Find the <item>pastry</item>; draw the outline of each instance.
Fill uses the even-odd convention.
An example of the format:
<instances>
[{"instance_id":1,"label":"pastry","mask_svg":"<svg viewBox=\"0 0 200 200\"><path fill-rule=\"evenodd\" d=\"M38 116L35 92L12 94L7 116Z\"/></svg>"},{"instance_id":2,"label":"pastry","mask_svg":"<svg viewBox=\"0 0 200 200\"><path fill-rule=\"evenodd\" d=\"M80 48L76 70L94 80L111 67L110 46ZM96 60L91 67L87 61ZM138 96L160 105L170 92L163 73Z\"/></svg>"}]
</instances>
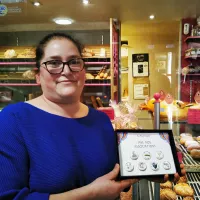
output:
<instances>
[{"instance_id":1,"label":"pastry","mask_svg":"<svg viewBox=\"0 0 200 200\"><path fill-rule=\"evenodd\" d=\"M174 186L174 190L176 193L176 194L181 196L184 197L190 196L193 197L194 193L194 191L191 187L191 186L186 183L179 183Z\"/></svg>"},{"instance_id":2,"label":"pastry","mask_svg":"<svg viewBox=\"0 0 200 200\"><path fill-rule=\"evenodd\" d=\"M168 189L161 189L160 192L160 200L176 200L176 194L173 190L166 188Z\"/></svg>"},{"instance_id":3,"label":"pastry","mask_svg":"<svg viewBox=\"0 0 200 200\"><path fill-rule=\"evenodd\" d=\"M191 137L193 136L189 133L181 133L180 136L182 137L187 136L191 136Z\"/></svg>"},{"instance_id":4,"label":"pastry","mask_svg":"<svg viewBox=\"0 0 200 200\"><path fill-rule=\"evenodd\" d=\"M200 149L192 149L190 153L191 157L195 159L200 159Z\"/></svg>"},{"instance_id":5,"label":"pastry","mask_svg":"<svg viewBox=\"0 0 200 200\"><path fill-rule=\"evenodd\" d=\"M199 149L200 151L200 144L191 144L187 147L187 151L189 151L189 152L194 149Z\"/></svg>"},{"instance_id":6,"label":"pastry","mask_svg":"<svg viewBox=\"0 0 200 200\"><path fill-rule=\"evenodd\" d=\"M190 136L183 136L185 137L181 137L180 142L180 144L185 145L185 142L188 141L194 141L194 139Z\"/></svg>"},{"instance_id":7,"label":"pastry","mask_svg":"<svg viewBox=\"0 0 200 200\"><path fill-rule=\"evenodd\" d=\"M121 192L120 195L120 200L132 200L132 185L128 192Z\"/></svg>"},{"instance_id":8,"label":"pastry","mask_svg":"<svg viewBox=\"0 0 200 200\"><path fill-rule=\"evenodd\" d=\"M166 181L168 182L162 183L160 184L160 188L163 189L167 188L172 189L172 183L170 181Z\"/></svg>"},{"instance_id":9,"label":"pastry","mask_svg":"<svg viewBox=\"0 0 200 200\"><path fill-rule=\"evenodd\" d=\"M198 144L198 142L196 141L186 141L185 143L185 147L187 147L191 144Z\"/></svg>"},{"instance_id":10,"label":"pastry","mask_svg":"<svg viewBox=\"0 0 200 200\"><path fill-rule=\"evenodd\" d=\"M194 198L192 197L184 197L183 200L194 200Z\"/></svg>"},{"instance_id":11,"label":"pastry","mask_svg":"<svg viewBox=\"0 0 200 200\"><path fill-rule=\"evenodd\" d=\"M187 177L185 176L184 176L180 177L180 178L177 183L177 184L180 183L187 183Z\"/></svg>"}]
</instances>

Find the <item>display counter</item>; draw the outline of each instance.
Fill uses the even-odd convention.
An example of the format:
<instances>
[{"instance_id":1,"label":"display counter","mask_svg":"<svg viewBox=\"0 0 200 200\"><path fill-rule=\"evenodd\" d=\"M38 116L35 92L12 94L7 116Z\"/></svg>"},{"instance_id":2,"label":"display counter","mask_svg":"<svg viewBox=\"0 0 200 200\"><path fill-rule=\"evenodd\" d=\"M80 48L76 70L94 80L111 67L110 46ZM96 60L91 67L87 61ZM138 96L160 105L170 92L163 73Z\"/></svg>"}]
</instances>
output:
<instances>
[{"instance_id":1,"label":"display counter","mask_svg":"<svg viewBox=\"0 0 200 200\"><path fill-rule=\"evenodd\" d=\"M192 195L195 200L200 199L200 159L196 159L192 158L186 147L182 144L180 144L180 135L183 133L190 133L195 140L197 136L200 136L200 125L192 125L188 124L186 120L182 121L160 122L160 129L172 129L173 133L176 144L179 146L183 156L182 162L184 163L186 171L186 182L193 190L194 194ZM160 198L154 193L156 192L155 187L155 183L143 180L138 183L133 185L132 189L131 187L132 192L124 193L121 194L121 200L144 200L148 199L149 200L153 199L156 200L160 199L164 199L163 194L165 197L165 192L159 194ZM153 129L154 125L154 118L151 113L152 112L144 111L138 111L136 115L138 119L138 126L143 129ZM172 183L172 186L170 190L174 196L176 200L184 200L184 195L177 194L175 191L175 184ZM168 193L168 190L165 191Z\"/></svg>"}]
</instances>

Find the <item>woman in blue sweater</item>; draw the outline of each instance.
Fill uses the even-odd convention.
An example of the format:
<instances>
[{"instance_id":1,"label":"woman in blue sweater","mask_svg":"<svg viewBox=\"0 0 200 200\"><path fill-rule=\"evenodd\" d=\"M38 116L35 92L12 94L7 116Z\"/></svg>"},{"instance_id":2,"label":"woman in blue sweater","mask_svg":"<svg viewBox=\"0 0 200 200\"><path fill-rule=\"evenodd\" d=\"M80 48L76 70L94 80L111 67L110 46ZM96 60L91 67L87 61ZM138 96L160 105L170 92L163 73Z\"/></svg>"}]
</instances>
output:
<instances>
[{"instance_id":1,"label":"woman in blue sweater","mask_svg":"<svg viewBox=\"0 0 200 200\"><path fill-rule=\"evenodd\" d=\"M4 108L0 114L0 199L3 200L70 200L112 200L118 197L121 191L138 180L115 181L119 171L119 165L117 164L117 150L113 128L108 117L103 113L88 107L80 102L80 97L84 86L85 78L85 74L84 63L81 57L81 45L75 40L66 34L60 33L55 33L47 36L41 41L36 50L36 61L38 69L36 80L41 86L43 94L39 97L29 101L10 105Z\"/></svg>"},{"instance_id":2,"label":"woman in blue sweater","mask_svg":"<svg viewBox=\"0 0 200 200\"><path fill-rule=\"evenodd\" d=\"M117 149L114 132L112 126L108 117L103 113L88 107L80 102L80 97L84 86L85 78L85 74L84 63L81 57L81 45L75 40L66 34L60 33L55 33L47 36L40 42L36 50L36 62L38 69L36 76L37 83L41 85L43 94L39 97L29 101L10 105L4 108L0 114L0 199L3 200L104 200L113 200L117 198L122 191L138 180L132 180L116 181L119 172L119 168L117 156Z\"/></svg>"}]
</instances>

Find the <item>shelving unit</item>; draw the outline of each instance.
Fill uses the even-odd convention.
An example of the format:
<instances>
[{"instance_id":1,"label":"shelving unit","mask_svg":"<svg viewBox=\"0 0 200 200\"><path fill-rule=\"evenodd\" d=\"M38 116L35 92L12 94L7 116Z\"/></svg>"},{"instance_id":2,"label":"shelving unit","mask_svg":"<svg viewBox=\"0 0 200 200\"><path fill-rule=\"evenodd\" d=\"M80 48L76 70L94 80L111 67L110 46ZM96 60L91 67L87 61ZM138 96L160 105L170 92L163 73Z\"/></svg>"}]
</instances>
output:
<instances>
[{"instance_id":1,"label":"shelving unit","mask_svg":"<svg viewBox=\"0 0 200 200\"><path fill-rule=\"evenodd\" d=\"M9 90L15 88L14 90L16 91L21 90L25 90L24 94L25 93L29 93L27 94L32 93L33 87L35 91L37 87L40 89L40 85L36 83L35 79L27 79L22 77L23 70L24 71L25 71L29 69L37 70L38 69L34 66L36 65L35 59L31 58L13 58L9 59L5 58L0 58L0 70L2 71L0 79L0 87L2 87L2 90ZM109 79L101 79L103 80L97 79L88 79L85 83L85 87L84 92L87 93L87 92L99 97L101 96L95 94L102 94L103 96L101 101L107 105L111 97L111 80ZM86 70L87 73L87 67L90 68L90 72L92 71L97 73L102 67L103 66L108 66L109 69L111 64L109 57L84 57L84 58ZM14 74L20 69L21 74L16 74L16 77ZM87 98L85 102L85 103L90 102ZM106 96L107 98L102 99ZM25 98L21 96L20 98ZM4 69L6 72L3 72Z\"/></svg>"},{"instance_id":2,"label":"shelving unit","mask_svg":"<svg viewBox=\"0 0 200 200\"><path fill-rule=\"evenodd\" d=\"M193 56L185 56L185 59L195 59L200 58L200 55L196 55L198 56L195 55Z\"/></svg>"},{"instance_id":3,"label":"shelving unit","mask_svg":"<svg viewBox=\"0 0 200 200\"><path fill-rule=\"evenodd\" d=\"M197 41L196 40L198 41L200 38L200 36L189 36L185 38L184 41L185 42Z\"/></svg>"},{"instance_id":4,"label":"shelving unit","mask_svg":"<svg viewBox=\"0 0 200 200\"><path fill-rule=\"evenodd\" d=\"M193 103L195 94L197 91L200 85L200 75L199 70L195 71L191 71L196 67L200 67L200 55L198 54L192 55L187 51L191 49L195 49L199 48L200 40L200 36L191 36L191 28L189 34L185 35L183 31L184 24L186 23L190 24L190 29L192 26L195 27L197 22L195 18L191 19L183 19L182 22L182 28L181 47L181 66L182 70L185 67L189 67L190 71L189 72L186 76L180 75L180 99L184 102L188 102Z\"/></svg>"}]
</instances>

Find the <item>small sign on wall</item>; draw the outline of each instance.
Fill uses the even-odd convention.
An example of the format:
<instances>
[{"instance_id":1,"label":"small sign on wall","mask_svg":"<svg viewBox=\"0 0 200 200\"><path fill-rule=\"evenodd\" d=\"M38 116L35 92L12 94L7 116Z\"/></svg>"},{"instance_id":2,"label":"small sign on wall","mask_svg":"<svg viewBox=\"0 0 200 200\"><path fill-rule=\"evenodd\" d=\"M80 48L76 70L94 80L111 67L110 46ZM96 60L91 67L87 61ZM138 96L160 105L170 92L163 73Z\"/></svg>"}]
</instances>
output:
<instances>
[{"instance_id":1,"label":"small sign on wall","mask_svg":"<svg viewBox=\"0 0 200 200\"><path fill-rule=\"evenodd\" d=\"M148 95L149 97L149 84L135 83L134 86L134 99L145 99Z\"/></svg>"},{"instance_id":2,"label":"small sign on wall","mask_svg":"<svg viewBox=\"0 0 200 200\"><path fill-rule=\"evenodd\" d=\"M149 54L145 53L146 54L132 54L132 74L133 72L132 76L135 77L144 77L149 76Z\"/></svg>"}]
</instances>

